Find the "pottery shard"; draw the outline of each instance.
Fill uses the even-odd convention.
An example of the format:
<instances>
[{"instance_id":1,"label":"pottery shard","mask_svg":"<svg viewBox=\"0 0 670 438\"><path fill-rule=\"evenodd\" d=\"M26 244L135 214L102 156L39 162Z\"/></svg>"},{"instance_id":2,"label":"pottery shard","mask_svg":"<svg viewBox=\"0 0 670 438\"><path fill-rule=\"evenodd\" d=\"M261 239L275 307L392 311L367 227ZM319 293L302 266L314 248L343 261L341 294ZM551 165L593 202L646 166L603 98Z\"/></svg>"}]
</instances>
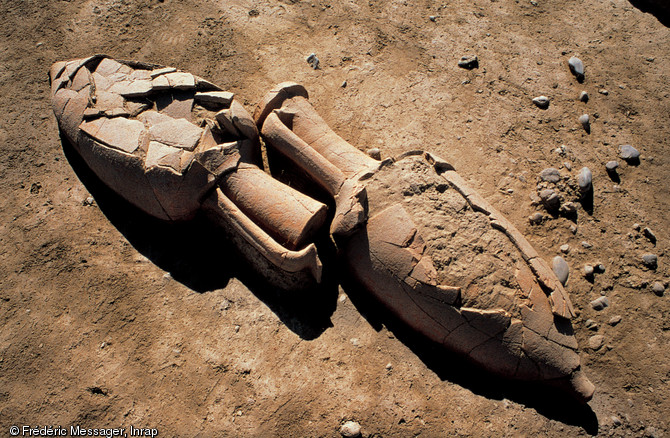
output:
<instances>
[{"instance_id":1,"label":"pottery shard","mask_svg":"<svg viewBox=\"0 0 670 438\"><path fill-rule=\"evenodd\" d=\"M80 124L80 129L92 137L101 143L128 153L132 153L139 147L140 137L144 130L144 126L141 122L120 117L110 119L101 118Z\"/></svg>"},{"instance_id":2,"label":"pottery shard","mask_svg":"<svg viewBox=\"0 0 670 438\"><path fill-rule=\"evenodd\" d=\"M152 110L148 111L145 111L138 115L138 120L142 121L146 126L150 127L157 124L173 120L172 118L164 114L162 114Z\"/></svg>"},{"instance_id":3,"label":"pottery shard","mask_svg":"<svg viewBox=\"0 0 670 438\"><path fill-rule=\"evenodd\" d=\"M104 58L98 65L95 71L104 76L109 76L112 74L117 72L122 66L122 64L112 59L108 58Z\"/></svg>"},{"instance_id":4,"label":"pottery shard","mask_svg":"<svg viewBox=\"0 0 670 438\"><path fill-rule=\"evenodd\" d=\"M531 358L535 358L536 363L539 363L542 374L545 379L550 379L563 377L569 375L580 366L580 359L578 354L571 349L560 345L547 339L528 329L524 329L523 334L524 343L523 348Z\"/></svg>"},{"instance_id":5,"label":"pottery shard","mask_svg":"<svg viewBox=\"0 0 670 438\"><path fill-rule=\"evenodd\" d=\"M173 88L182 90L193 89L195 88L195 79L193 75L189 73L180 72L166 73L165 76L167 78L170 85Z\"/></svg>"},{"instance_id":6,"label":"pottery shard","mask_svg":"<svg viewBox=\"0 0 670 438\"><path fill-rule=\"evenodd\" d=\"M159 123L149 128L149 132L152 140L171 146L191 151L195 148L203 132L202 129L184 119L174 119L166 122Z\"/></svg>"},{"instance_id":7,"label":"pottery shard","mask_svg":"<svg viewBox=\"0 0 670 438\"><path fill-rule=\"evenodd\" d=\"M121 81L114 84L110 87L109 91L120 95L126 97L139 97L144 96L148 94L152 91L152 80L133 80L131 81Z\"/></svg>"},{"instance_id":8,"label":"pottery shard","mask_svg":"<svg viewBox=\"0 0 670 438\"><path fill-rule=\"evenodd\" d=\"M234 125L242 135L250 139L254 139L259 136L258 129L250 114L246 110L243 105L233 99L230 105L230 114Z\"/></svg>"},{"instance_id":9,"label":"pottery shard","mask_svg":"<svg viewBox=\"0 0 670 438\"><path fill-rule=\"evenodd\" d=\"M493 337L502 333L509 327L511 320L510 314L501 309L487 310L483 310L465 307L460 309L462 314L467 321L469 325Z\"/></svg>"},{"instance_id":10,"label":"pottery shard","mask_svg":"<svg viewBox=\"0 0 670 438\"><path fill-rule=\"evenodd\" d=\"M150 168L159 165L165 165L179 171L179 155L180 149L163 144L155 141L151 141L148 148L145 163L145 168Z\"/></svg>"},{"instance_id":11,"label":"pottery shard","mask_svg":"<svg viewBox=\"0 0 670 438\"><path fill-rule=\"evenodd\" d=\"M213 91L209 92L199 92L195 94L195 98L196 102L208 104L220 107L226 107L230 106L231 102L233 101L234 95L233 93L225 91Z\"/></svg>"},{"instance_id":12,"label":"pottery shard","mask_svg":"<svg viewBox=\"0 0 670 438\"><path fill-rule=\"evenodd\" d=\"M150 72L150 76L151 78L155 78L164 74L176 72L176 68L172 67L162 67L164 68L155 69Z\"/></svg>"},{"instance_id":13,"label":"pottery shard","mask_svg":"<svg viewBox=\"0 0 670 438\"><path fill-rule=\"evenodd\" d=\"M219 125L222 130L227 132L236 137L240 137L240 133L234 125L231 113L229 109L225 109L218 112L215 116L215 118Z\"/></svg>"},{"instance_id":14,"label":"pottery shard","mask_svg":"<svg viewBox=\"0 0 670 438\"><path fill-rule=\"evenodd\" d=\"M151 82L153 90L158 91L165 90L170 88L170 84L166 76L159 76L154 78L153 78Z\"/></svg>"}]
</instances>

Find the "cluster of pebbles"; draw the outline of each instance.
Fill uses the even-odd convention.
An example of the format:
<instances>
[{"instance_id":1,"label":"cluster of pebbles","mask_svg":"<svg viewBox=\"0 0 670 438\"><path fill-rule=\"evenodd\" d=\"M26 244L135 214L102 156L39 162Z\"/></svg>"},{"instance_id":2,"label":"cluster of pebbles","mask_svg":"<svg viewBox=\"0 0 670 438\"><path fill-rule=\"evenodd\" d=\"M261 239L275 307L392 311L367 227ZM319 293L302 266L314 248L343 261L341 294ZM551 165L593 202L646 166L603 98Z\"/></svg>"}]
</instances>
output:
<instances>
[{"instance_id":1,"label":"cluster of pebbles","mask_svg":"<svg viewBox=\"0 0 670 438\"><path fill-rule=\"evenodd\" d=\"M535 194L530 195L534 204L542 207L553 217L561 215L575 220L579 209L593 203L593 172L586 166L577 171L576 175L572 173L572 164L566 161L562 166L570 173L566 174L553 167L542 170L539 174ZM640 152L631 145L625 144L618 147L618 158L633 166L640 164ZM552 269L564 286L569 278L569 265L563 257L559 255L552 260ZM583 61L573 55L568 62L569 68L580 84L584 81L585 73ZM605 273L605 266L599 262L584 265L582 275L588 281L593 283L595 275ZM644 269L655 271L658 265L658 258L656 254L646 253L640 256L638 265ZM612 181L619 182L620 178L617 172L619 161L613 159L604 163L605 170ZM602 311L610 306L610 299L603 295L590 302L590 307L597 312ZM643 236L655 245L656 237L650 229L636 224L632 227L639 235ZM601 335L594 335L589 338L589 349L598 350L605 344L605 338ZM664 295L667 284L655 280L650 286L651 291L659 297ZM550 99L544 95L533 98L534 105L543 110L549 107ZM540 225L547 217L541 212L536 212L527 218L532 225ZM577 119L586 132L590 134L590 118L588 114L583 114ZM562 145L555 150L560 157L568 157L572 154L567 146ZM589 330L598 331L598 325L594 320L589 319L584 323ZM619 314L609 318L608 325L615 326L623 320ZM587 91L582 91L578 99L585 103L590 99ZM561 246L561 252L567 254L571 248L567 244ZM587 242L581 243L587 249L592 246ZM609 94L607 90L599 90L599 93L605 95ZM574 234L577 229L574 224L572 230Z\"/></svg>"}]
</instances>

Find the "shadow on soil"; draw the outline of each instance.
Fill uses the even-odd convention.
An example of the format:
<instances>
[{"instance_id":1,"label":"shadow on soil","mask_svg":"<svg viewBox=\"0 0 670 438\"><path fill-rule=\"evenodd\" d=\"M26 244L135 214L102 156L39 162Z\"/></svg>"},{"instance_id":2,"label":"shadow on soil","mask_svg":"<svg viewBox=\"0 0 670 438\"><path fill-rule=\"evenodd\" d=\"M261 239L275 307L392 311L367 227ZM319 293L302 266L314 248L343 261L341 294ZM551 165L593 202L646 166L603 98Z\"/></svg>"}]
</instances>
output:
<instances>
[{"instance_id":1,"label":"shadow on soil","mask_svg":"<svg viewBox=\"0 0 670 438\"><path fill-rule=\"evenodd\" d=\"M173 223L157 219L145 213L125 200L101 182L86 164L66 138L61 135L61 141L65 155L78 177L92 195L101 211L135 249L164 271L169 272L173 279L198 293L224 288L233 277L237 278L274 312L286 326L303 339L307 340L316 338L333 324L330 319L336 307L337 293L336 285L325 288L321 285L317 293L312 290L297 292L283 291L268 283L245 263L242 255L226 238L222 231L209 222L204 215L197 215L193 220Z\"/></svg>"},{"instance_id":2,"label":"shadow on soil","mask_svg":"<svg viewBox=\"0 0 670 438\"><path fill-rule=\"evenodd\" d=\"M596 435L599 428L597 418L590 406L579 401L556 388L535 383L506 380L495 376L481 369L457 355L415 333L390 312L383 308L363 290L355 285L346 284L345 290L355 307L377 331L381 330L384 326L393 332L394 336L409 348L434 372L443 380L455 383L477 394L490 399L499 400L508 399L533 409L545 417L564 423L581 427L589 434Z\"/></svg>"},{"instance_id":3,"label":"shadow on soil","mask_svg":"<svg viewBox=\"0 0 670 438\"><path fill-rule=\"evenodd\" d=\"M126 201L102 183L88 167L66 139L61 137L65 155L76 174L94 198L101 211L135 249L187 287L198 293L224 288L233 276L241 281L280 318L287 327L303 339L316 339L332 324L331 317L337 305L337 271L324 270L324 280L317 290L308 290L300 293L278 290L247 266L238 250L226 240L224 235L202 215L188 222L170 223L151 217ZM386 326L432 370L442 379L455 383L487 398L501 400L506 398L530 407L547 417L565 423L579 426L592 435L597 434L598 426L596 416L587 404L582 404L552 388L538 388L538 384L529 384L502 380L474 367L468 362L414 333L355 285L345 284L345 290L358 310L377 331ZM322 241L319 250L325 266L334 266L335 260L334 248Z\"/></svg>"},{"instance_id":4,"label":"shadow on soil","mask_svg":"<svg viewBox=\"0 0 670 438\"><path fill-rule=\"evenodd\" d=\"M659 21L661 23L667 27L670 27L670 5L666 3L664 4L668 0L630 0L631 4L643 12L649 13L655 16Z\"/></svg>"}]
</instances>

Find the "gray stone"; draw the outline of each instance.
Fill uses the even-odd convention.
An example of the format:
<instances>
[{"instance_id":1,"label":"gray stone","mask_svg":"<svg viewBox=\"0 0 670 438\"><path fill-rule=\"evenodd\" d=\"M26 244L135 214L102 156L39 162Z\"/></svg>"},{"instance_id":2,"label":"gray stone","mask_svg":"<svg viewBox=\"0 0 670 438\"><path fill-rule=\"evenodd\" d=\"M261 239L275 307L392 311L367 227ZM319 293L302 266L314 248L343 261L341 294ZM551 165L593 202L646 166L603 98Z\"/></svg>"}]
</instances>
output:
<instances>
[{"instance_id":1,"label":"gray stone","mask_svg":"<svg viewBox=\"0 0 670 438\"><path fill-rule=\"evenodd\" d=\"M560 256L555 256L552 261L552 267L553 271L560 282L565 285L568 279L569 275L569 267L566 261Z\"/></svg>"},{"instance_id":2,"label":"gray stone","mask_svg":"<svg viewBox=\"0 0 670 438\"><path fill-rule=\"evenodd\" d=\"M573 75L575 75L578 80L583 80L584 76L584 66L582 61L578 58L573 56L568 60L569 68Z\"/></svg>"},{"instance_id":3,"label":"gray stone","mask_svg":"<svg viewBox=\"0 0 670 438\"><path fill-rule=\"evenodd\" d=\"M367 154L372 158L376 159L377 160L381 160L381 152L379 148L371 148L367 150Z\"/></svg>"},{"instance_id":4,"label":"gray stone","mask_svg":"<svg viewBox=\"0 0 670 438\"><path fill-rule=\"evenodd\" d=\"M535 213L529 217L529 222L532 224L536 225L541 224L544 218L544 216L542 213L538 212Z\"/></svg>"},{"instance_id":5,"label":"gray stone","mask_svg":"<svg viewBox=\"0 0 670 438\"><path fill-rule=\"evenodd\" d=\"M622 321L622 317L620 315L617 315L613 316L609 319L608 324L611 326L615 326L621 322Z\"/></svg>"},{"instance_id":6,"label":"gray stone","mask_svg":"<svg viewBox=\"0 0 670 438\"><path fill-rule=\"evenodd\" d=\"M582 241L581 244L583 248L588 249L592 248L593 245L590 242L586 241Z\"/></svg>"},{"instance_id":7,"label":"gray stone","mask_svg":"<svg viewBox=\"0 0 670 438\"><path fill-rule=\"evenodd\" d=\"M562 253L566 254L570 251L570 247L569 244L563 244L565 245L561 245L560 248L559 248Z\"/></svg>"},{"instance_id":8,"label":"gray stone","mask_svg":"<svg viewBox=\"0 0 670 438\"><path fill-rule=\"evenodd\" d=\"M639 159L640 153L637 149L630 145L620 145L619 150L620 151L619 156L623 159L629 161Z\"/></svg>"},{"instance_id":9,"label":"gray stone","mask_svg":"<svg viewBox=\"0 0 670 438\"><path fill-rule=\"evenodd\" d=\"M540 176L543 181L554 183L558 182L560 179L560 173L558 169L554 168L547 168L543 170L542 170L540 174Z\"/></svg>"},{"instance_id":10,"label":"gray stone","mask_svg":"<svg viewBox=\"0 0 670 438\"><path fill-rule=\"evenodd\" d=\"M595 270L599 273L604 273L606 269L604 265L599 263L595 266Z\"/></svg>"},{"instance_id":11,"label":"gray stone","mask_svg":"<svg viewBox=\"0 0 670 438\"><path fill-rule=\"evenodd\" d=\"M657 281L652 284L652 292L654 292L659 297L664 295L665 287L663 283Z\"/></svg>"},{"instance_id":12,"label":"gray stone","mask_svg":"<svg viewBox=\"0 0 670 438\"><path fill-rule=\"evenodd\" d=\"M584 268L584 275L587 277L592 277L594 273L594 267L590 265L585 265Z\"/></svg>"},{"instance_id":13,"label":"gray stone","mask_svg":"<svg viewBox=\"0 0 670 438\"><path fill-rule=\"evenodd\" d=\"M655 235L650 228L646 227L643 229L643 233L652 243L656 243L656 239L657 240Z\"/></svg>"},{"instance_id":14,"label":"gray stone","mask_svg":"<svg viewBox=\"0 0 670 438\"><path fill-rule=\"evenodd\" d=\"M589 132L590 130L590 118L588 114L584 114L580 116L578 120L579 122L586 131Z\"/></svg>"},{"instance_id":15,"label":"gray stone","mask_svg":"<svg viewBox=\"0 0 670 438\"><path fill-rule=\"evenodd\" d=\"M590 337L588 342L591 349L596 350L600 349L603 346L604 342L604 336L602 335L595 335Z\"/></svg>"},{"instance_id":16,"label":"gray stone","mask_svg":"<svg viewBox=\"0 0 670 438\"><path fill-rule=\"evenodd\" d=\"M595 331L598 329L598 323L591 319L587 319L585 322L585 325L587 329Z\"/></svg>"},{"instance_id":17,"label":"gray stone","mask_svg":"<svg viewBox=\"0 0 670 438\"><path fill-rule=\"evenodd\" d=\"M589 96L587 92L585 91L583 91L580 93L579 100L586 103L589 99Z\"/></svg>"},{"instance_id":18,"label":"gray stone","mask_svg":"<svg viewBox=\"0 0 670 438\"><path fill-rule=\"evenodd\" d=\"M598 92L603 95L607 96L609 93L609 91L605 89L599 89Z\"/></svg>"},{"instance_id":19,"label":"gray stone","mask_svg":"<svg viewBox=\"0 0 670 438\"><path fill-rule=\"evenodd\" d=\"M617 426L621 426L622 424L622 422L620 418L616 416L611 416L611 420L613 425Z\"/></svg>"},{"instance_id":20,"label":"gray stone","mask_svg":"<svg viewBox=\"0 0 670 438\"><path fill-rule=\"evenodd\" d=\"M577 181L581 192L584 193L591 191L592 187L592 173L588 167L583 167L580 172L577 178Z\"/></svg>"},{"instance_id":21,"label":"gray stone","mask_svg":"<svg viewBox=\"0 0 670 438\"><path fill-rule=\"evenodd\" d=\"M599 311L600 311L608 307L610 303L609 304L609 300L606 296L602 296L592 301L591 302L590 304L594 310Z\"/></svg>"},{"instance_id":22,"label":"gray stone","mask_svg":"<svg viewBox=\"0 0 670 438\"><path fill-rule=\"evenodd\" d=\"M315 53L311 53L306 59L307 63L315 70L319 69L320 62L318 58Z\"/></svg>"},{"instance_id":23,"label":"gray stone","mask_svg":"<svg viewBox=\"0 0 670 438\"><path fill-rule=\"evenodd\" d=\"M542 109L546 109L549 107L550 101L548 97L544 96L538 96L531 100L538 107Z\"/></svg>"},{"instance_id":24,"label":"gray stone","mask_svg":"<svg viewBox=\"0 0 670 438\"><path fill-rule=\"evenodd\" d=\"M545 189L540 192L540 198L542 202L548 210L557 210L560 205L560 200L557 194L553 190L549 189Z\"/></svg>"},{"instance_id":25,"label":"gray stone","mask_svg":"<svg viewBox=\"0 0 670 438\"><path fill-rule=\"evenodd\" d=\"M657 265L657 257L655 254L647 253L642 256L642 261L645 266L651 269L656 269Z\"/></svg>"},{"instance_id":26,"label":"gray stone","mask_svg":"<svg viewBox=\"0 0 670 438\"><path fill-rule=\"evenodd\" d=\"M347 421L341 426L340 431L341 436L347 438L355 438L361 436L361 427L359 423L352 421Z\"/></svg>"},{"instance_id":27,"label":"gray stone","mask_svg":"<svg viewBox=\"0 0 670 438\"><path fill-rule=\"evenodd\" d=\"M618 168L619 164L617 161L613 160L612 161L608 161L605 165L606 169L608 172L612 172L616 170Z\"/></svg>"},{"instance_id":28,"label":"gray stone","mask_svg":"<svg viewBox=\"0 0 670 438\"><path fill-rule=\"evenodd\" d=\"M462 68L469 69L477 68L478 66L478 57L475 55L462 56L458 63L458 66Z\"/></svg>"}]
</instances>

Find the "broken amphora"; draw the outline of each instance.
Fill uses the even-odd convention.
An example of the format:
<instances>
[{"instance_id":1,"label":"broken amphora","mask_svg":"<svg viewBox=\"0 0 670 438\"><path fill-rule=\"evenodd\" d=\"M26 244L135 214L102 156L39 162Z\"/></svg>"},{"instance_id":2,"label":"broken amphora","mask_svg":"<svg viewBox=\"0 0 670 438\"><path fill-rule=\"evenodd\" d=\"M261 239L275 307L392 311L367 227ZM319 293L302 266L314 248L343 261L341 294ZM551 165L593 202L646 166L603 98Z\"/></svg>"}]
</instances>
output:
<instances>
[{"instance_id":1,"label":"broken amphora","mask_svg":"<svg viewBox=\"0 0 670 438\"><path fill-rule=\"evenodd\" d=\"M268 93L251 117L233 95L194 75L171 68L95 57L54 64L50 72L54 110L63 133L103 182L145 212L165 220L186 220L202 208L219 224L252 265L271 282L290 289L320 281L322 267L313 238L318 231L328 226L347 274L411 328L487 370L507 378L541 382L559 387L585 402L591 398L595 388L583 373L571 324L574 311L566 292L549 267L517 229L464 181L447 162L428 152L414 151L380 161L365 154L335 134L313 108L303 86L283 82ZM259 129L266 146L297 168L299 175L320 187L324 198L317 200L275 179L259 168ZM334 208L330 222L326 205Z\"/></svg>"}]
</instances>

